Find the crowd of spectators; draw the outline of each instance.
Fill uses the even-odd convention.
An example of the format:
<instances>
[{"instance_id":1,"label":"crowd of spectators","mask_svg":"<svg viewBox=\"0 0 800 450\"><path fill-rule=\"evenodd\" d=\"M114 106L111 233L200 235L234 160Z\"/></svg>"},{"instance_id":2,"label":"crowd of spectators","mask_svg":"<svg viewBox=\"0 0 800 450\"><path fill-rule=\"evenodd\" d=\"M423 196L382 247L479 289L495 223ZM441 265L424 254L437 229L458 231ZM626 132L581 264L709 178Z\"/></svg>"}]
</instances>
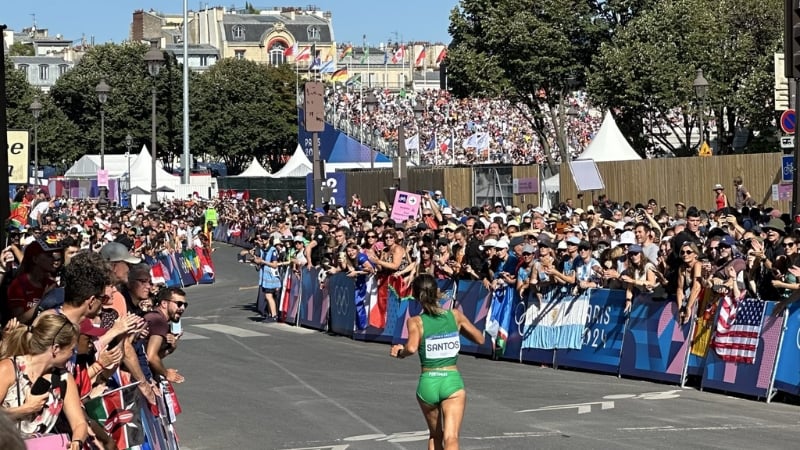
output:
<instances>
[{"instance_id":1,"label":"crowd of spectators","mask_svg":"<svg viewBox=\"0 0 800 450\"><path fill-rule=\"evenodd\" d=\"M479 98L455 99L448 91L435 89L424 90L409 94L387 90L363 91L340 86L328 89L326 103L328 118L337 128L346 128L353 139L361 138L377 147L382 147L372 139L376 137L392 146L396 144L399 124L405 125L406 138L419 134L419 158L422 164L434 165L447 164L480 164L499 163L528 164L545 162L546 155L530 121L531 113L527 106L500 99ZM586 149L602 123L602 113L589 102L585 92L577 91L567 97L566 109L572 113L567 116L566 132L571 156L576 157ZM550 150L554 159L560 161L559 146L556 141L556 132L549 109L541 109L541 113ZM477 132L489 133L489 145L487 149L465 148L464 141ZM363 103L368 94L375 95L376 104ZM421 105L422 117L415 119L414 105Z\"/></svg>"},{"instance_id":2,"label":"crowd of spectators","mask_svg":"<svg viewBox=\"0 0 800 450\"><path fill-rule=\"evenodd\" d=\"M166 389L165 382L180 383L184 378L163 360L177 349L181 334L179 327L174 327L187 307L186 293L182 289L157 284L150 269L157 255L195 247L210 249L208 226L216 223L213 206L195 199L165 204L156 212L147 211L143 206L134 209L100 206L92 200L53 198L44 190L34 191L22 188L14 198L12 216L7 229L8 243L1 254L0 283L4 294L0 303L0 319L4 327L0 344L0 392L3 398L0 410L5 412L25 440L47 433L64 433L70 436L69 449L98 448L116 448L109 432L83 412L83 404L109 391L134 383L145 400L155 406Z\"/></svg>"},{"instance_id":3,"label":"crowd of spectators","mask_svg":"<svg viewBox=\"0 0 800 450\"><path fill-rule=\"evenodd\" d=\"M796 247L800 234L791 217L774 208L755 205L738 176L730 204L711 211L683 204L661 205L656 198L638 202L617 202L601 197L586 208L577 208L570 198L550 211L531 205L505 205L501 203L460 208L450 206L439 191L425 193L419 216L398 222L390 218L391 210L382 203L350 208L329 206L324 210L308 211L298 202L255 203L230 207L223 220L231 220L241 228L252 230L254 251L241 253L241 259L276 271L283 267L298 271L304 267L320 267L324 276L342 271L362 282L367 276L402 278L407 284L419 273L429 273L440 279L465 279L481 281L489 290L513 285L524 296L540 296L551 289L583 290L593 288L624 289L629 300L640 294L676 301L684 323L713 306L714 294L782 301L778 311L800 294L800 264ZM271 308L267 315L271 320L278 312Z\"/></svg>"}]
</instances>

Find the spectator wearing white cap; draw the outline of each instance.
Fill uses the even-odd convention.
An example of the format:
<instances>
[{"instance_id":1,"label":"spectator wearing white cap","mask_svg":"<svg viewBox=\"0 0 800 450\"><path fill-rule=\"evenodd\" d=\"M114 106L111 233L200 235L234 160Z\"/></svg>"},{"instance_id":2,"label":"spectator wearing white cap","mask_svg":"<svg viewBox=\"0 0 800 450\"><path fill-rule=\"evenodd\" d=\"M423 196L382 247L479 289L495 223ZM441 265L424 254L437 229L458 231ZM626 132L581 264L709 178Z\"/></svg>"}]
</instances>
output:
<instances>
[{"instance_id":1,"label":"spectator wearing white cap","mask_svg":"<svg viewBox=\"0 0 800 450\"><path fill-rule=\"evenodd\" d=\"M449 206L448 202L444 196L441 190L435 190L433 199L439 208L441 209Z\"/></svg>"},{"instance_id":2,"label":"spectator wearing white cap","mask_svg":"<svg viewBox=\"0 0 800 450\"><path fill-rule=\"evenodd\" d=\"M489 217L493 222L496 217L500 217L504 224L507 220L507 215L504 208L502 203L498 201L494 203L494 212L490 213Z\"/></svg>"},{"instance_id":3,"label":"spectator wearing white cap","mask_svg":"<svg viewBox=\"0 0 800 450\"><path fill-rule=\"evenodd\" d=\"M718 183L714 185L713 190L715 194L715 210L719 211L723 209L729 205L727 197L724 192L724 188L722 184Z\"/></svg>"}]
</instances>

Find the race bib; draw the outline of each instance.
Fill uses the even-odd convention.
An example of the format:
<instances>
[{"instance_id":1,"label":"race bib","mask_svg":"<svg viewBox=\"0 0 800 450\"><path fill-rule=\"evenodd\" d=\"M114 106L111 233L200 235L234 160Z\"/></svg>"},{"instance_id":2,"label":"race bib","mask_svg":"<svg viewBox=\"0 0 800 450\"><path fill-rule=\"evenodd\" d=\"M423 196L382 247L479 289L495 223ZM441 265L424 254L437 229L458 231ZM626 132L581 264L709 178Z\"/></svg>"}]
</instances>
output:
<instances>
[{"instance_id":1,"label":"race bib","mask_svg":"<svg viewBox=\"0 0 800 450\"><path fill-rule=\"evenodd\" d=\"M450 358L455 356L459 353L460 347L460 339L457 332L449 333L431 336L427 338L425 344L426 358L431 359L437 359Z\"/></svg>"}]
</instances>

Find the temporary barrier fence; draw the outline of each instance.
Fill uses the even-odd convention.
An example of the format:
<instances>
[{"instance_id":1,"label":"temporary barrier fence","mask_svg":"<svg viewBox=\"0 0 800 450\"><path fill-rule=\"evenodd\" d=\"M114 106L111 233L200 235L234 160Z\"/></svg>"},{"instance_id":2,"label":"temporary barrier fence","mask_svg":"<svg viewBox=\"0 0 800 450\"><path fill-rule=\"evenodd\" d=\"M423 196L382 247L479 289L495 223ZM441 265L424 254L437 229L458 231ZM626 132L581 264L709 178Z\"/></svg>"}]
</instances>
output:
<instances>
[{"instance_id":1,"label":"temporary barrier fence","mask_svg":"<svg viewBox=\"0 0 800 450\"><path fill-rule=\"evenodd\" d=\"M701 376L701 388L742 394L770 400L777 390L798 396L800 388L800 305L796 304L778 316L773 316L775 302L758 300L763 305L757 311L744 313L750 316L749 335L753 348L751 357L720 356L717 340L721 323L721 307L681 326L675 299L653 299L646 294L634 298L630 312L625 314L625 291L598 289L577 293L557 288L541 296L531 295L521 299L518 294L496 295L485 288L481 282L441 280L440 288L446 293L441 305L446 308L457 308L479 329L492 336L480 347L462 337L461 353L496 357L528 363L551 365L684 385L688 375ZM301 287L287 295L298 300L297 324L351 337L356 340L401 343L407 339L406 319L420 313L421 307L408 293L408 287L401 279L370 277L367 282L369 326L362 330L356 330L355 281L341 273L321 279L319 269L304 269L292 282ZM282 311L288 311L293 301L288 301ZM220 237L225 236L224 227L219 227ZM292 314L286 314L287 322L292 322ZM228 237L227 242L242 241ZM710 302L715 306L723 298ZM751 299L743 299L741 306Z\"/></svg>"},{"instance_id":2,"label":"temporary barrier fence","mask_svg":"<svg viewBox=\"0 0 800 450\"><path fill-rule=\"evenodd\" d=\"M155 283L162 283L169 287L185 287L197 284L212 284L215 279L215 271L213 262L207 250L201 247L196 247L180 252L165 250L153 257L145 255L144 260L151 268L151 277Z\"/></svg>"},{"instance_id":3,"label":"temporary barrier fence","mask_svg":"<svg viewBox=\"0 0 800 450\"><path fill-rule=\"evenodd\" d=\"M625 292L620 290L595 289L578 294L556 290L543 298L514 296L507 319L508 332L502 349L488 339L481 347L462 337L461 353L496 357L528 363L543 364L679 384L686 379L695 328L693 323L679 325L676 303L672 300L655 300L646 295L635 298L630 312L625 315ZM799 392L800 376L797 371L798 363L800 307L791 308L789 316L791 344L781 348L787 314L772 317L775 302L763 302L765 306L753 329L757 350L752 361L723 361L709 340L704 341L698 355L702 372L701 387L769 399L777 389L793 394ZM371 325L365 330L356 330L355 281L341 273L330 276L320 286L318 269L304 270L301 277L300 325L351 337L357 340L402 344L407 338L406 319L420 313L421 307L413 298L400 296L395 289L389 289L386 306L382 310L372 304L369 312L374 321L378 309L386 315L382 326ZM467 281L440 281L440 288L446 293L441 306L458 309L479 329L493 335L491 323L497 298L479 282ZM574 326L574 317L580 317L579 334L559 327ZM718 315L709 318L716 325Z\"/></svg>"}]
</instances>

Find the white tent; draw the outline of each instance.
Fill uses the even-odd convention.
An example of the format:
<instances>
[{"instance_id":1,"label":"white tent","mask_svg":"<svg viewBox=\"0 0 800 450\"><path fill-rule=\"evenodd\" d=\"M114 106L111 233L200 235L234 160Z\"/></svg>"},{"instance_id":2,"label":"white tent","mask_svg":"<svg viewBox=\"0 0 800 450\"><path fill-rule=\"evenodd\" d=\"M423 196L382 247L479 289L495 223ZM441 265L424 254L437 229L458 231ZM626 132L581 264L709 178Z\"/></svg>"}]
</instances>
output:
<instances>
[{"instance_id":1,"label":"white tent","mask_svg":"<svg viewBox=\"0 0 800 450\"><path fill-rule=\"evenodd\" d=\"M152 176L151 157L147 147L143 145L142 150L131 165L130 179L131 187L140 187L149 191L151 184ZM180 177L169 173L164 170L160 161L156 161L156 187L166 186L174 188L180 183Z\"/></svg>"},{"instance_id":2,"label":"white tent","mask_svg":"<svg viewBox=\"0 0 800 450\"><path fill-rule=\"evenodd\" d=\"M584 160L590 159L596 162L611 161L642 160L641 156L632 148L620 131L614 119L609 111L607 111L601 126L598 132L592 140L588 147L577 159Z\"/></svg>"},{"instance_id":3,"label":"white tent","mask_svg":"<svg viewBox=\"0 0 800 450\"><path fill-rule=\"evenodd\" d=\"M256 157L253 157L253 159L249 166L243 172L235 176L240 177L271 177L270 173L260 164Z\"/></svg>"},{"instance_id":4,"label":"white tent","mask_svg":"<svg viewBox=\"0 0 800 450\"><path fill-rule=\"evenodd\" d=\"M67 170L64 176L68 179L96 179L98 171L101 165L101 158L99 154L93 155L84 155ZM124 155L112 155L106 154L104 157L104 166L109 174L109 178L121 178L128 172L128 158ZM135 155L130 156L132 162Z\"/></svg>"},{"instance_id":5,"label":"white tent","mask_svg":"<svg viewBox=\"0 0 800 450\"><path fill-rule=\"evenodd\" d=\"M274 178L304 177L308 174L313 172L313 166L305 154L300 145L298 145L295 152L286 164L276 173L269 175Z\"/></svg>"}]
</instances>

